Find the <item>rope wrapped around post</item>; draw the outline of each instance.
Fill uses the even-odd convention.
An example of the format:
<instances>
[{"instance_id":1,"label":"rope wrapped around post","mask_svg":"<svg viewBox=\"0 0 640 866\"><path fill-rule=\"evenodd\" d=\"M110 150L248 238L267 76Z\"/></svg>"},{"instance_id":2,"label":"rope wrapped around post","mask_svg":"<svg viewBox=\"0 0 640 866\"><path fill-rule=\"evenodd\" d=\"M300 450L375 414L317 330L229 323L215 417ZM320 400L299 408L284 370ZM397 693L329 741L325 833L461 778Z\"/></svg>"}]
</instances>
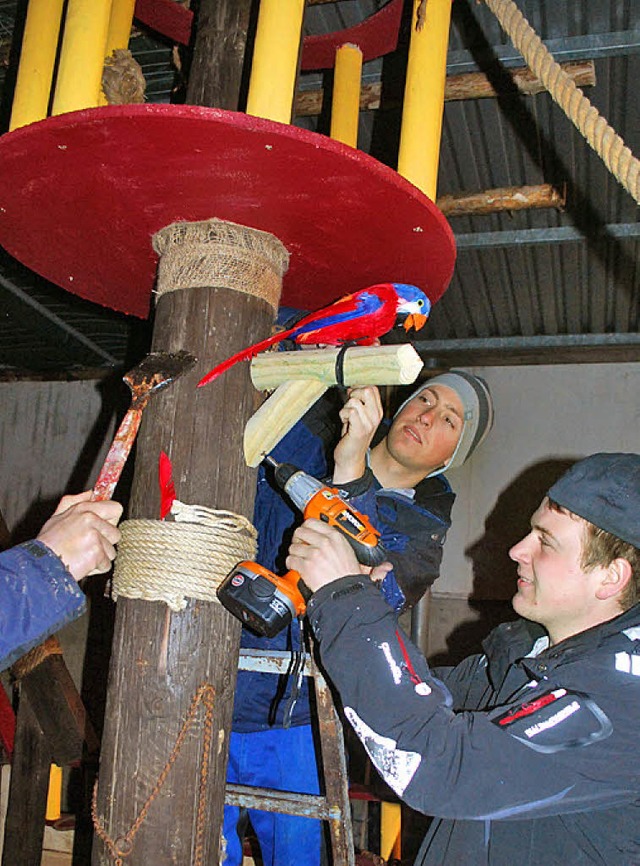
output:
<instances>
[{"instance_id":1,"label":"rope wrapped around post","mask_svg":"<svg viewBox=\"0 0 640 866\"><path fill-rule=\"evenodd\" d=\"M216 590L221 582L239 561L254 558L257 550L257 532L244 516L230 512L185 504L175 500L171 513L174 520L158 520L140 519L124 521L121 525L122 538L119 544L113 577L112 594L114 600L121 596L149 601L163 601L174 611L184 610L189 598L217 602Z\"/></svg>"},{"instance_id":2,"label":"rope wrapped around post","mask_svg":"<svg viewBox=\"0 0 640 866\"><path fill-rule=\"evenodd\" d=\"M636 201L640 204L640 162L625 144L622 138L614 130L556 61L512 0L485 0L486 4L496 16L499 22L536 76L540 79L552 97L603 161L608 169Z\"/></svg>"}]
</instances>

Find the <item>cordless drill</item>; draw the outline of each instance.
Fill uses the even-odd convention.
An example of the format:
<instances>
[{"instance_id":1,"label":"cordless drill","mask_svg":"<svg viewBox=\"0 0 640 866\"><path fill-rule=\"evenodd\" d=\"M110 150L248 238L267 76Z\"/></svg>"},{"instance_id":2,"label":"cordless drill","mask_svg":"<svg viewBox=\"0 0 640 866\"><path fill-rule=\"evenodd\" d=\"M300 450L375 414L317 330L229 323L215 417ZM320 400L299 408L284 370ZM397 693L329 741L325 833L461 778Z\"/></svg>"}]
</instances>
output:
<instances>
[{"instance_id":1,"label":"cordless drill","mask_svg":"<svg viewBox=\"0 0 640 866\"><path fill-rule=\"evenodd\" d=\"M218 599L229 611L255 632L271 638L280 631L294 618L304 614L309 595L297 571L291 570L280 576L252 561L241 561L226 577L217 590ZM376 566L386 560L386 553L380 539L380 534L371 524L368 518L349 506L340 496L338 490L324 484L291 464L279 463L269 456L264 461L274 468L275 481L287 494L306 519L316 518L341 531L350 543L359 561L366 566Z\"/></svg>"}]
</instances>

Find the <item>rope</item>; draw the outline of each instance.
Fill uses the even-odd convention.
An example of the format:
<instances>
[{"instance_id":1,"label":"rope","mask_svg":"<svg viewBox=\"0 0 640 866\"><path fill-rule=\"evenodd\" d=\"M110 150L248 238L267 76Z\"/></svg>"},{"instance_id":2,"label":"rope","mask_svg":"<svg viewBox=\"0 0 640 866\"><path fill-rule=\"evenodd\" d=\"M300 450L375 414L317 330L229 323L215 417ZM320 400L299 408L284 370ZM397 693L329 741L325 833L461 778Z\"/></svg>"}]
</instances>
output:
<instances>
[{"instance_id":1,"label":"rope","mask_svg":"<svg viewBox=\"0 0 640 866\"><path fill-rule=\"evenodd\" d=\"M255 558L257 534L255 529L245 517L228 511L220 511L198 506L191 506L175 501L171 511L174 521L164 521L141 519L124 521L120 526L122 537L119 543L113 578L112 595L114 600L121 596L149 601L163 601L174 611L184 610L188 598L217 602L216 590L221 582L240 560Z\"/></svg>"},{"instance_id":2,"label":"rope","mask_svg":"<svg viewBox=\"0 0 640 866\"><path fill-rule=\"evenodd\" d=\"M203 730L203 751L200 771L194 859L193 866L203 866L204 838L206 810L206 792L213 734L213 714L215 690L211 684L203 683L193 697L187 716L177 737L175 745L150 794L127 833L114 839L110 837L98 815L97 803L98 797L98 779L94 785L91 808L92 821L97 835L103 842L116 866L123 866L123 860L132 853L135 836L146 818L150 807L159 794L179 754L187 735L195 720L200 703L205 705L205 716Z\"/></svg>"},{"instance_id":3,"label":"rope","mask_svg":"<svg viewBox=\"0 0 640 866\"><path fill-rule=\"evenodd\" d=\"M640 204L640 162L625 145L623 140L600 114L555 60L512 0L484 0L498 19L501 25L534 73L542 82L552 97L603 161L608 169L636 201Z\"/></svg>"},{"instance_id":4,"label":"rope","mask_svg":"<svg viewBox=\"0 0 640 866\"><path fill-rule=\"evenodd\" d=\"M25 677L41 664L46 658L52 655L62 655L62 648L56 636L53 635L18 659L11 668L11 673L15 679L21 679Z\"/></svg>"}]
</instances>

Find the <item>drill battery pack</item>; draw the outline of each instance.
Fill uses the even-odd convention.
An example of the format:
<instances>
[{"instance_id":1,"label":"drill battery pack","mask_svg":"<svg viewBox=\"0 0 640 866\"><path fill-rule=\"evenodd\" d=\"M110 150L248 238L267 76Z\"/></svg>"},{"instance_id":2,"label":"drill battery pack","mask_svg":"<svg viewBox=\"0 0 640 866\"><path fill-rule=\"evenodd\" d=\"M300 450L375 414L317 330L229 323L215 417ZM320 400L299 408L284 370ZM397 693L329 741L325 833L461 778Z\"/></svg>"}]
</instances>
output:
<instances>
[{"instance_id":1,"label":"drill battery pack","mask_svg":"<svg viewBox=\"0 0 640 866\"><path fill-rule=\"evenodd\" d=\"M217 596L224 607L250 629L256 633L266 637L274 637L290 622L306 610L305 601L295 581L285 580L252 561L242 561L234 568L218 587Z\"/></svg>"}]
</instances>

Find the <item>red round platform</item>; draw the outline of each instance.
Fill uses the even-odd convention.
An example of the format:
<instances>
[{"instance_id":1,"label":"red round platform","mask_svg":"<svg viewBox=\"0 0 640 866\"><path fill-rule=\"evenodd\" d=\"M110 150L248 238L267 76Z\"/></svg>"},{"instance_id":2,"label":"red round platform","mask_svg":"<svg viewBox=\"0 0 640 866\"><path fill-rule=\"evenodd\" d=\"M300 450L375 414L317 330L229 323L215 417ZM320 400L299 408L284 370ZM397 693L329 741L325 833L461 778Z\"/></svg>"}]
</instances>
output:
<instances>
[{"instance_id":1,"label":"red round platform","mask_svg":"<svg viewBox=\"0 0 640 866\"><path fill-rule=\"evenodd\" d=\"M451 280L456 248L450 227L435 205L409 182L370 156L315 133L237 113L191 106L141 105L103 107L49 118L0 137L0 243L23 264L72 293L120 311L146 317L158 262L150 238L160 228L178 220L195 221L216 217L271 232L282 241L291 254L290 268L284 279L283 304L314 310L342 295L380 281L416 283L436 302Z\"/></svg>"}]
</instances>

